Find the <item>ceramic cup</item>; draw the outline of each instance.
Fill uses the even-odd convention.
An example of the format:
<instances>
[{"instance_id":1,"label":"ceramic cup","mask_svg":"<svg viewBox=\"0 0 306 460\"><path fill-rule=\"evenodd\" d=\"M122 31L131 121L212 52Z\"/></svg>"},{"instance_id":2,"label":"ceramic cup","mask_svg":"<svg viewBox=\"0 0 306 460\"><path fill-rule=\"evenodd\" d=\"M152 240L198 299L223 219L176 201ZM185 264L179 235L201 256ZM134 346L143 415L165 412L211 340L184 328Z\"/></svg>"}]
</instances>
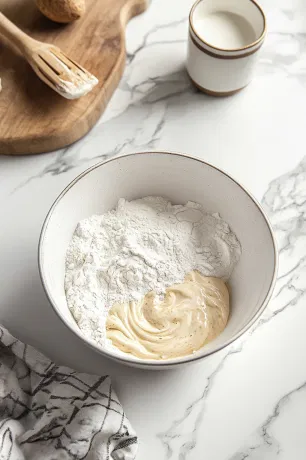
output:
<instances>
[{"instance_id":1,"label":"ceramic cup","mask_svg":"<svg viewBox=\"0 0 306 460\"><path fill-rule=\"evenodd\" d=\"M226 96L236 93L250 83L258 55L266 34L266 22L264 13L259 5L253 0L197 0L191 10L189 18L189 35L187 65L187 71L194 84L202 91L215 96Z\"/></svg>"}]
</instances>

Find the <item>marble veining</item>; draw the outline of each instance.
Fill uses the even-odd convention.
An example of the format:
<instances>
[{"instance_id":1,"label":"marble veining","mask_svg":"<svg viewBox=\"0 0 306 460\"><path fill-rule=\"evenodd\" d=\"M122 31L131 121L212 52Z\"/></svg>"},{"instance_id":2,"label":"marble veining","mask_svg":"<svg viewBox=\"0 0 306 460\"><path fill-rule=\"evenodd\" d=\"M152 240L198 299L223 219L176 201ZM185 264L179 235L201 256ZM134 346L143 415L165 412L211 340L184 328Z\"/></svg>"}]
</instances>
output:
<instances>
[{"instance_id":1,"label":"marble veining","mask_svg":"<svg viewBox=\"0 0 306 460\"><path fill-rule=\"evenodd\" d=\"M202 394L189 404L181 418L174 421L171 426L166 432L157 434L166 450L166 459L178 458L185 460L190 452L192 450L196 447L200 429L202 423L205 415L205 403L213 387L214 381L223 368L224 364L234 354L242 352L242 344L232 346L225 356L221 359L212 373L207 378Z\"/></svg>"},{"instance_id":2,"label":"marble veining","mask_svg":"<svg viewBox=\"0 0 306 460\"><path fill-rule=\"evenodd\" d=\"M127 30L127 65L121 82L105 112L93 130L83 139L66 149L43 155L18 158L0 156L0 276L1 322L18 337L33 344L56 361L83 371L103 374L110 373L119 398L140 440L139 459L194 460L205 458L212 460L271 460L304 459L306 452L305 422L306 354L305 324L306 262L306 159L304 149L306 109L306 5L304 1L262 0L262 5L267 15L268 35L260 55L255 78L250 86L234 97L217 99L202 95L190 83L184 66L188 26L188 14L193 1L153 0L147 12L131 21ZM36 259L38 238L42 222L51 204L64 187L78 174L97 162L121 154L150 149L160 149L185 152L199 157L224 169L249 189L262 204L270 218L279 247L279 274L273 297L264 313L251 330L230 347L205 361L180 370L154 373L139 371L118 365L96 355L72 335L53 314L41 288Z\"/></svg>"},{"instance_id":3,"label":"marble veining","mask_svg":"<svg viewBox=\"0 0 306 460\"><path fill-rule=\"evenodd\" d=\"M278 401L273 410L264 421L262 425L258 429L251 437L250 442L240 451L231 456L229 460L243 460L245 459L254 460L258 458L276 458L278 455L284 453L281 444L281 440L278 440L273 432L273 426L279 418L283 416L288 404L299 403L299 399L305 398L306 386L306 381L300 385L287 393ZM293 399L297 399L297 401L293 401Z\"/></svg>"},{"instance_id":4,"label":"marble veining","mask_svg":"<svg viewBox=\"0 0 306 460\"><path fill-rule=\"evenodd\" d=\"M213 387L214 380L220 377L225 364L233 354L243 352L243 346L246 340L254 339L258 329L271 322L268 327L273 327L273 321L276 316L284 312L289 308L293 308L303 301L306 294L306 258L301 249L306 247L306 186L306 156L295 169L272 182L263 198L262 203L271 221L278 243L280 262L279 274L273 298L261 319L253 326L249 332L239 340L239 345L234 344L207 378L205 386L201 395L188 405L180 419L174 421L168 431L157 434L165 448L167 454L166 459L178 458L185 460L197 443L197 439L201 428L205 429L205 403ZM251 438L251 445L230 457L231 460L238 460L264 458L272 458L280 452L280 443L269 434L270 427L285 408L286 404L290 404L291 396L306 390L306 381L282 396L256 433L260 440L255 443Z\"/></svg>"}]
</instances>

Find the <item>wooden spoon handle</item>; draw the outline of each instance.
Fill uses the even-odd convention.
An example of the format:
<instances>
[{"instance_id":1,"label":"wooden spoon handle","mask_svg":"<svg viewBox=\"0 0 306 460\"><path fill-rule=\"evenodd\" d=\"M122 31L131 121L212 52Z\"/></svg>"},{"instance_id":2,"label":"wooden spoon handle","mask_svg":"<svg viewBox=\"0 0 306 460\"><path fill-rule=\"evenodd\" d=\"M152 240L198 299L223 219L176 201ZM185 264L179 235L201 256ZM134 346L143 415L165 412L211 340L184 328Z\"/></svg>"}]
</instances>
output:
<instances>
[{"instance_id":1,"label":"wooden spoon handle","mask_svg":"<svg viewBox=\"0 0 306 460\"><path fill-rule=\"evenodd\" d=\"M24 54L28 54L33 48L37 42L26 34L14 24L0 12L0 34L4 36L7 39Z\"/></svg>"}]
</instances>

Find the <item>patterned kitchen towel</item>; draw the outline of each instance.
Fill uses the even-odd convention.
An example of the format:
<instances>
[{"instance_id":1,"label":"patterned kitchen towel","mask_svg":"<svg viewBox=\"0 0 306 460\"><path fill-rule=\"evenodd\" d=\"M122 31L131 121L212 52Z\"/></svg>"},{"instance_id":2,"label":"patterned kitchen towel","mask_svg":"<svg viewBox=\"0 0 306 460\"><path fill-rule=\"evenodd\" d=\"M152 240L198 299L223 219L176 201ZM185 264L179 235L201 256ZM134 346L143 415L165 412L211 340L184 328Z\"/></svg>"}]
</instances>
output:
<instances>
[{"instance_id":1,"label":"patterned kitchen towel","mask_svg":"<svg viewBox=\"0 0 306 460\"><path fill-rule=\"evenodd\" d=\"M0 326L0 460L135 460L138 443L135 435L113 390L108 376L100 377L77 372L65 367L56 365L32 347L24 344L10 335L7 330Z\"/></svg>"}]
</instances>

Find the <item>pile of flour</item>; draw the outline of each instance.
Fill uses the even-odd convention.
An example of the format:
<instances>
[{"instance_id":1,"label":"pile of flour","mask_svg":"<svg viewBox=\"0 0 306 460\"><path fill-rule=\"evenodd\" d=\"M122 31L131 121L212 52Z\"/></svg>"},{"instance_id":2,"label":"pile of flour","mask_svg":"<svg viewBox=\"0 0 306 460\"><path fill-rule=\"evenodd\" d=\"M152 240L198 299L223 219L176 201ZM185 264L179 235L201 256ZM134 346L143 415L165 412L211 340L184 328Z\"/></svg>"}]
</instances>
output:
<instances>
[{"instance_id":1,"label":"pile of flour","mask_svg":"<svg viewBox=\"0 0 306 460\"><path fill-rule=\"evenodd\" d=\"M65 289L68 306L83 333L103 346L107 345L105 337L105 322L108 311L114 303L140 299L143 295L152 290L160 296L164 294L166 287L183 281L186 274L194 269L206 276L214 276L227 280L239 258L241 253L240 243L226 222L222 220L218 214L206 214L198 203L189 202L185 205L173 205L162 197L147 197L129 202L120 198L116 209L102 215L95 215L78 223L67 252L66 261Z\"/></svg>"}]
</instances>

